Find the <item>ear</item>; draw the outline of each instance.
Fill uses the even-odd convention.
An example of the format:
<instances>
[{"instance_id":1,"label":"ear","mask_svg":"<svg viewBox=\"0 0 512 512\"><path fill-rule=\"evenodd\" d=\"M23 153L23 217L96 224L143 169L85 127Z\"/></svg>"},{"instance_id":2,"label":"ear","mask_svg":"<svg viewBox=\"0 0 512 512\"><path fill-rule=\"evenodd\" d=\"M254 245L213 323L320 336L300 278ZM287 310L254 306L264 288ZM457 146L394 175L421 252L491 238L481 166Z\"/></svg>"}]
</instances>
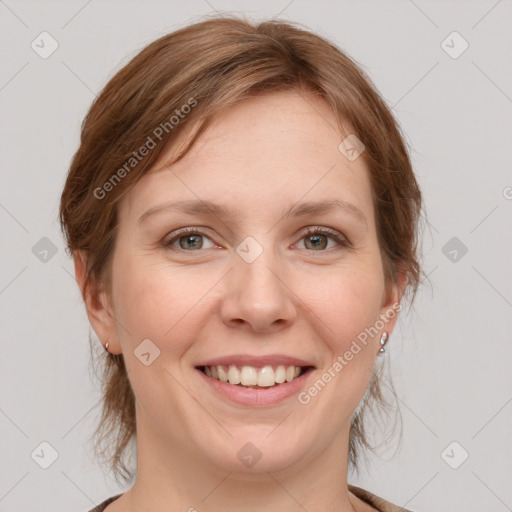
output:
<instances>
[{"instance_id":1,"label":"ear","mask_svg":"<svg viewBox=\"0 0 512 512\"><path fill-rule=\"evenodd\" d=\"M76 251L73 255L75 270L75 277L81 293L90 323L90 324L104 347L108 341L109 345L108 351L112 353L121 353L121 348L118 340L115 319L112 309L109 302L107 293L101 284L93 279L86 279L87 259L87 255L82 251Z\"/></svg>"},{"instance_id":2,"label":"ear","mask_svg":"<svg viewBox=\"0 0 512 512\"><path fill-rule=\"evenodd\" d=\"M395 280L384 295L383 303L381 307L381 318L387 319L386 324L383 330L387 332L390 335L394 329L398 317L398 313L401 308L401 301L407 286L407 274L403 265L401 264L396 264Z\"/></svg>"}]
</instances>

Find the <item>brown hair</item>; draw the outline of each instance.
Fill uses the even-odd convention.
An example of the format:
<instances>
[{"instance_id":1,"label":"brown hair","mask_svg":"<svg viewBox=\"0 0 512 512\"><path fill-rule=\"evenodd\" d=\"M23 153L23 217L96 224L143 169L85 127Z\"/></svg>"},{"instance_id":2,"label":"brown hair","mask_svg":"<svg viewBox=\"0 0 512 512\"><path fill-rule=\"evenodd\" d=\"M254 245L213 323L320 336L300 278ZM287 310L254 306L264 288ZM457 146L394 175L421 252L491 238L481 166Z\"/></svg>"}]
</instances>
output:
<instances>
[{"instance_id":1,"label":"brown hair","mask_svg":"<svg viewBox=\"0 0 512 512\"><path fill-rule=\"evenodd\" d=\"M142 50L109 81L92 105L82 124L80 145L72 161L60 203L60 219L70 252L83 251L87 256L86 280L109 289L109 267L116 233L118 203L123 196L155 163L160 155L185 127L193 127L193 137L178 158L184 155L218 112L250 96L284 90L313 91L324 99L336 115L340 130L345 136L344 125L366 146L362 156L368 167L373 190L378 235L387 286L394 281L398 267L406 274L408 289L414 299L421 273L417 254L418 224L421 207L421 195L399 127L371 81L358 65L330 42L290 23L274 20L256 24L237 18L214 18L191 25L157 39ZM136 435L135 400L122 355L109 354L102 362L103 411L95 436L95 452L105 458L116 477L131 478L133 474L121 459ZM357 469L357 445L370 448L363 425L364 408L352 420L348 461ZM385 403L378 378L373 378L369 388L369 396L377 405Z\"/></svg>"}]
</instances>

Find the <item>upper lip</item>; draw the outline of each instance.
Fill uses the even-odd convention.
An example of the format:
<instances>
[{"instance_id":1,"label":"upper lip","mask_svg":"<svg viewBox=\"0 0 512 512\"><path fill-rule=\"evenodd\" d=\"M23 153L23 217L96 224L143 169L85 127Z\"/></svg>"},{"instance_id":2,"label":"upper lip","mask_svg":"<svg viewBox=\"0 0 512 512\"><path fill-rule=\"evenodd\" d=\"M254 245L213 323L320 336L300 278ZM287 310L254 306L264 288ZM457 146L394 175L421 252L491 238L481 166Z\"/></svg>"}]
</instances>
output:
<instances>
[{"instance_id":1,"label":"upper lip","mask_svg":"<svg viewBox=\"0 0 512 512\"><path fill-rule=\"evenodd\" d=\"M237 355L230 355L211 359L201 363L196 366L216 366L220 365L225 366L233 365L261 367L266 366L277 366L281 365L288 366L313 367L314 365L310 362L297 358L285 355L276 354L263 356L253 356L245 354L239 354Z\"/></svg>"}]
</instances>

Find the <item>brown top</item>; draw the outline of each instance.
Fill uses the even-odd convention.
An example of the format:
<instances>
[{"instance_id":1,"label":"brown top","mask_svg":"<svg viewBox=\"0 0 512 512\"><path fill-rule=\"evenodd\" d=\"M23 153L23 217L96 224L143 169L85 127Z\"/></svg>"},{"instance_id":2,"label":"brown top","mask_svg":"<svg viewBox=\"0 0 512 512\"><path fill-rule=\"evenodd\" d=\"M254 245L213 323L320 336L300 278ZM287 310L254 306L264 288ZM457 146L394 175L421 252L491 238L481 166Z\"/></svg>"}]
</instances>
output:
<instances>
[{"instance_id":1,"label":"brown top","mask_svg":"<svg viewBox=\"0 0 512 512\"><path fill-rule=\"evenodd\" d=\"M349 491L366 503L369 504L375 508L380 512L414 512L412 511L393 504L361 488L349 484L348 487ZM103 512L106 507L122 495L122 493L109 498L88 512Z\"/></svg>"},{"instance_id":2,"label":"brown top","mask_svg":"<svg viewBox=\"0 0 512 512\"><path fill-rule=\"evenodd\" d=\"M109 498L89 511L90 512L103 512L106 507L111 503L121 496L122 496L122 492L121 494L119 494Z\"/></svg>"}]
</instances>

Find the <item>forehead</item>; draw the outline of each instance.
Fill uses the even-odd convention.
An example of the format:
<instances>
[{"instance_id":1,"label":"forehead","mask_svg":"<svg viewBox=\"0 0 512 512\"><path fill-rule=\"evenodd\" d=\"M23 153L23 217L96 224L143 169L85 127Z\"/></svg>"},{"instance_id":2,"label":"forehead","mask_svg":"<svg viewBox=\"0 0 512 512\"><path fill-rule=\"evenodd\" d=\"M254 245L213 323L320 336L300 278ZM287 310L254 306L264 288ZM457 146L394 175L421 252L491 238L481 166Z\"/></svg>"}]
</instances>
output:
<instances>
[{"instance_id":1,"label":"forehead","mask_svg":"<svg viewBox=\"0 0 512 512\"><path fill-rule=\"evenodd\" d=\"M141 215L147 209L170 200L203 200L227 206L243 215L260 215L281 212L283 206L300 201L341 200L354 204L369 217L373 217L373 203L368 170L362 157L351 162L339 149L342 138L335 115L327 103L317 96L295 91L286 91L247 99L217 115L211 124L182 159L171 165L166 165L187 136L187 130L167 149L152 170L142 177L122 201L120 215L125 216ZM346 133L351 133L350 126L345 124Z\"/></svg>"}]
</instances>

